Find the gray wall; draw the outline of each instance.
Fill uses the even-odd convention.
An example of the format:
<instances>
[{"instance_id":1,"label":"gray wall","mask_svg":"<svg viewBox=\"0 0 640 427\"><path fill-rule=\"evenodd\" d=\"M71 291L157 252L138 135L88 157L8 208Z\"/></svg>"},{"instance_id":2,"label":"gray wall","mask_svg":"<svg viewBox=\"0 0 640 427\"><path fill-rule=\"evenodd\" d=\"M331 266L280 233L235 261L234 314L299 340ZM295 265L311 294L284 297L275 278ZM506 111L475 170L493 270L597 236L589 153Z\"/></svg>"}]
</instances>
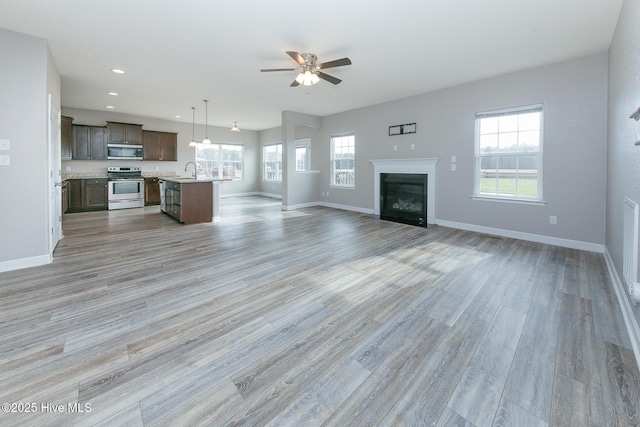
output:
<instances>
[{"instance_id":1,"label":"gray wall","mask_svg":"<svg viewBox=\"0 0 640 427\"><path fill-rule=\"evenodd\" d=\"M141 166L143 172L155 172L157 167L159 172L174 172L179 175L189 175L192 171L184 172L186 163L195 160L195 149L189 146L193 133L193 127L191 123L187 123L119 113L115 112L75 109L62 107L63 114L74 118L73 124L81 124L103 126L109 121L113 121L142 124L144 130L150 130L172 132L178 132L178 161L172 161L100 161L79 161L73 160L63 161L63 174L67 168L71 168L71 172L106 172L107 165L132 165ZM208 136L215 142L244 143L244 179L240 181L227 181L221 185L221 195L249 193L258 191L259 175L253 166L259 161L258 138L258 132L247 130L239 132L232 132L226 128L209 126ZM201 140L205 134L205 125L195 124L195 135L197 140Z\"/></svg>"},{"instance_id":2,"label":"gray wall","mask_svg":"<svg viewBox=\"0 0 640 427\"><path fill-rule=\"evenodd\" d=\"M373 169L369 159L438 158L436 216L438 220L564 239L603 246L605 242L605 229L607 110L607 54L603 53L569 61L509 74L378 105L323 117L314 155L321 170L319 192L330 192L328 197L320 197L322 202L365 209L373 209ZM544 103L544 152L543 195L546 205L538 206L472 200L474 181L474 121L476 112L526 105ZM331 135L346 132L356 132L356 189L329 188L329 143ZM388 126L416 122L418 131L414 134L388 137ZM451 171L450 159L457 156L457 171ZM551 215L557 216L557 225L549 225Z\"/></svg>"},{"instance_id":3,"label":"gray wall","mask_svg":"<svg viewBox=\"0 0 640 427\"><path fill-rule=\"evenodd\" d=\"M48 238L49 222L48 201L49 197L48 176L49 163L48 136L48 93L52 94L54 103L60 104L60 77L49 51L46 40L0 29L0 62L3 66L0 71L0 139L10 139L10 151L0 151L4 155L10 155L10 165L0 167L0 190L0 267L0 271L19 267L46 263L49 259Z\"/></svg>"},{"instance_id":4,"label":"gray wall","mask_svg":"<svg viewBox=\"0 0 640 427\"><path fill-rule=\"evenodd\" d=\"M629 115L640 106L640 45L640 34L638 22L640 22L640 3L636 0L625 0L609 53L609 133L607 159L607 194L606 245L619 277L623 278L622 269L623 223L622 210L623 199L627 197L640 204L640 148L633 144L640 139L640 123L630 119ZM635 319L640 323L640 305L635 305L634 310Z\"/></svg>"}]
</instances>

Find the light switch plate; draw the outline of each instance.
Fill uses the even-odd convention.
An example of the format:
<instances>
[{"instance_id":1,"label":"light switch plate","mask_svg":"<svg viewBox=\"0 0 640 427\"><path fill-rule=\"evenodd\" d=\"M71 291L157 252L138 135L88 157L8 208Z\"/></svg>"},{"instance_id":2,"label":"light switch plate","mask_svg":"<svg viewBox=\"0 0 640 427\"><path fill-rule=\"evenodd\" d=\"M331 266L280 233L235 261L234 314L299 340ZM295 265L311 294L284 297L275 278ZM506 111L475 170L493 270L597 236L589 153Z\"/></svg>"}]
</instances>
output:
<instances>
[{"instance_id":1,"label":"light switch plate","mask_svg":"<svg viewBox=\"0 0 640 427\"><path fill-rule=\"evenodd\" d=\"M451 156L451 163L456 163L457 159L458 158L454 155L455 156Z\"/></svg>"},{"instance_id":2,"label":"light switch plate","mask_svg":"<svg viewBox=\"0 0 640 427\"><path fill-rule=\"evenodd\" d=\"M6 139L0 139L0 150L10 150L10 140Z\"/></svg>"},{"instance_id":3,"label":"light switch plate","mask_svg":"<svg viewBox=\"0 0 640 427\"><path fill-rule=\"evenodd\" d=\"M456 171L456 164L451 164L451 171Z\"/></svg>"},{"instance_id":4,"label":"light switch plate","mask_svg":"<svg viewBox=\"0 0 640 427\"><path fill-rule=\"evenodd\" d=\"M10 164L10 155L0 155L0 166L9 166Z\"/></svg>"}]
</instances>

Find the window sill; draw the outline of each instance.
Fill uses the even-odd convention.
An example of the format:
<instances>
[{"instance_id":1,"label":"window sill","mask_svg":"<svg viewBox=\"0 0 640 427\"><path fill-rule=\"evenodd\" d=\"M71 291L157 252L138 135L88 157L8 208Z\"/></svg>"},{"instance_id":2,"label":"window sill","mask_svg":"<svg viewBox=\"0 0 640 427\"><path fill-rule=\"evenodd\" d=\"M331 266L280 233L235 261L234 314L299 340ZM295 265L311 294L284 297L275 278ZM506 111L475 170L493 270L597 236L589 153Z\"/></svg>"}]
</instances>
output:
<instances>
[{"instance_id":1,"label":"window sill","mask_svg":"<svg viewBox=\"0 0 640 427\"><path fill-rule=\"evenodd\" d=\"M475 196L471 196L472 199L478 201L484 201L506 203L521 204L539 206L544 206L547 202L543 200L520 199L516 198L510 198L490 196L477 196L473 195Z\"/></svg>"},{"instance_id":2,"label":"window sill","mask_svg":"<svg viewBox=\"0 0 640 427\"><path fill-rule=\"evenodd\" d=\"M337 189L355 190L355 186L344 186L334 185L330 185L330 188Z\"/></svg>"},{"instance_id":3,"label":"window sill","mask_svg":"<svg viewBox=\"0 0 640 427\"><path fill-rule=\"evenodd\" d=\"M320 172L320 170L303 170L301 171L296 171L296 173L303 174L319 174Z\"/></svg>"}]
</instances>

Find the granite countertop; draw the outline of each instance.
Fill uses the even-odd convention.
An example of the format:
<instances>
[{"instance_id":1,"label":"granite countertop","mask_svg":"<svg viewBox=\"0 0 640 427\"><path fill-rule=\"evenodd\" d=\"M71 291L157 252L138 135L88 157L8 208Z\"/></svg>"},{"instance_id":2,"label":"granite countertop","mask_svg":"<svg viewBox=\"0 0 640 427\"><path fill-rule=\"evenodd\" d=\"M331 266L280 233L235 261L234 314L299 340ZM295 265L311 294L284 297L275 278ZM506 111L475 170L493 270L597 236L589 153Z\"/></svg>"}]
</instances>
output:
<instances>
[{"instance_id":1,"label":"granite countertop","mask_svg":"<svg viewBox=\"0 0 640 427\"><path fill-rule=\"evenodd\" d=\"M226 179L202 178L196 179L192 177L179 177L176 176L172 177L161 177L161 179L166 181L184 184L185 183L211 182L230 181L230 179Z\"/></svg>"},{"instance_id":2,"label":"granite countertop","mask_svg":"<svg viewBox=\"0 0 640 427\"><path fill-rule=\"evenodd\" d=\"M62 180L75 179L86 179L103 178L107 178L107 172L62 172ZM142 177L145 178L176 178L176 174L173 172L142 172Z\"/></svg>"}]
</instances>

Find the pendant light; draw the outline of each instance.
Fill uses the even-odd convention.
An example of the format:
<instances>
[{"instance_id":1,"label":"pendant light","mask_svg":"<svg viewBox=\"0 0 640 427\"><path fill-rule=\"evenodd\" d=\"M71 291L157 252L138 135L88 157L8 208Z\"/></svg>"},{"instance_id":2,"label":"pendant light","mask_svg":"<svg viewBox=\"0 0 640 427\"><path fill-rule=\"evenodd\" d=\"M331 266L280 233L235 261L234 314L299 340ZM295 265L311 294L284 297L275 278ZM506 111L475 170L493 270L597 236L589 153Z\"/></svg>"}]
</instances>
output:
<instances>
[{"instance_id":1,"label":"pendant light","mask_svg":"<svg viewBox=\"0 0 640 427\"><path fill-rule=\"evenodd\" d=\"M237 126L237 122L234 122L234 126L229 130L236 132L240 132L240 130Z\"/></svg>"},{"instance_id":2,"label":"pendant light","mask_svg":"<svg viewBox=\"0 0 640 427\"><path fill-rule=\"evenodd\" d=\"M211 140L208 137L208 103L209 101L205 99L204 101L205 103L205 124L205 137L202 142L204 144L211 144Z\"/></svg>"},{"instance_id":3,"label":"pendant light","mask_svg":"<svg viewBox=\"0 0 640 427\"><path fill-rule=\"evenodd\" d=\"M191 107L193 111L192 132L192 139L190 143L189 144L190 147L195 147L197 143L196 144L195 137L195 107Z\"/></svg>"}]
</instances>

